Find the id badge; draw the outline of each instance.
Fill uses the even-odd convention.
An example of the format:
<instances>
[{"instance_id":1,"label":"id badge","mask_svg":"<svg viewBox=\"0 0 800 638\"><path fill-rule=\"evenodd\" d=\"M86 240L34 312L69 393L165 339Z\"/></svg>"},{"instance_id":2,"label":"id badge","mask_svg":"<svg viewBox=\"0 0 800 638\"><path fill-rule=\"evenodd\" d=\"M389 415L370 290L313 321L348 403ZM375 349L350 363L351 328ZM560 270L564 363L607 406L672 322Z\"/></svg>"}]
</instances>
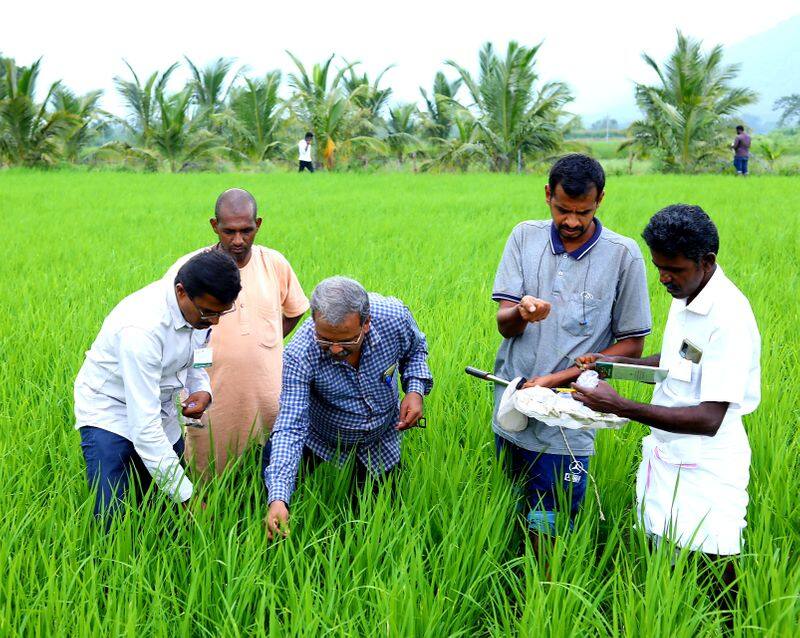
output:
<instances>
[{"instance_id":1,"label":"id badge","mask_svg":"<svg viewBox=\"0 0 800 638\"><path fill-rule=\"evenodd\" d=\"M212 364L212 348L209 346L199 348L195 348L194 353L192 367L195 368L209 368Z\"/></svg>"}]
</instances>

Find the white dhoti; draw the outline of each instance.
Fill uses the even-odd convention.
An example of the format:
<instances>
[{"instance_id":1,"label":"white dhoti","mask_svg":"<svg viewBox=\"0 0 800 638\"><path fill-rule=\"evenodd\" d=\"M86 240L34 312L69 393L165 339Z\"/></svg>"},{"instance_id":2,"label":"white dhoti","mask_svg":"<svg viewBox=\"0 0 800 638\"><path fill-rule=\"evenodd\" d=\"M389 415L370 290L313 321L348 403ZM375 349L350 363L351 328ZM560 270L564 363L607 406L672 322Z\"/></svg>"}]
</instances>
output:
<instances>
[{"instance_id":1,"label":"white dhoti","mask_svg":"<svg viewBox=\"0 0 800 638\"><path fill-rule=\"evenodd\" d=\"M716 436L674 435L656 431L643 439L643 458L637 474L637 503L640 520L647 533L674 542L679 546L717 555L740 554L748 499L747 487L749 479L750 449L740 417L731 415L724 420Z\"/></svg>"}]
</instances>

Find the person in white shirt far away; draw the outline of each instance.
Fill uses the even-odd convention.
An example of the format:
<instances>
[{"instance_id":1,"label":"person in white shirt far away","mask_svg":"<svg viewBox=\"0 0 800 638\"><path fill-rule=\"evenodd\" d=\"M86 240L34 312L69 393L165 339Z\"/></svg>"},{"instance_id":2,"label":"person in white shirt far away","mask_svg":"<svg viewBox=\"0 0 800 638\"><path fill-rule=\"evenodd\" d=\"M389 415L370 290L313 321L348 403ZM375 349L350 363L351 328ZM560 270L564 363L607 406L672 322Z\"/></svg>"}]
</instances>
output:
<instances>
[{"instance_id":1,"label":"person in white shirt far away","mask_svg":"<svg viewBox=\"0 0 800 638\"><path fill-rule=\"evenodd\" d=\"M735 564L729 557L740 554L746 513L751 452L742 417L755 411L760 401L760 335L750 304L741 291L727 278L718 264L719 238L715 224L699 206L677 204L666 207L651 218L643 233L661 281L673 299L663 336L661 353L640 360L591 354L577 358L580 363L591 366L595 361L602 360L661 367L669 371L664 381L656 384L650 405L621 398L607 382L601 382L594 391L576 387L575 398L595 410L619 415L650 426L650 434L643 439L643 457L638 471L636 488L639 516L645 530L657 544L665 540L701 553L719 565L725 587L735 596ZM715 583L712 587L716 595L722 589ZM720 601L724 608L731 602Z\"/></svg>"},{"instance_id":2,"label":"person in white shirt far away","mask_svg":"<svg viewBox=\"0 0 800 638\"><path fill-rule=\"evenodd\" d=\"M183 416L198 419L212 401L209 378L204 368L213 363L213 354L207 346L211 326L216 325L222 315L233 311L233 304L240 290L239 268L231 257L219 250L197 254L183 265L173 280L160 280L124 298L106 318L82 365L74 386L76 426L79 430L89 484L97 490L94 508L95 515L109 523L133 481L137 492L144 493L152 482L176 502L187 505L194 490L181 465L184 444L177 412L177 398L183 389L189 394L181 403Z\"/></svg>"},{"instance_id":3,"label":"person in white shirt far away","mask_svg":"<svg viewBox=\"0 0 800 638\"><path fill-rule=\"evenodd\" d=\"M314 136L312 132L307 132L303 140L298 141L299 165L298 172L303 172L303 170L307 170L312 173L314 172L314 168L312 156L312 148Z\"/></svg>"}]
</instances>

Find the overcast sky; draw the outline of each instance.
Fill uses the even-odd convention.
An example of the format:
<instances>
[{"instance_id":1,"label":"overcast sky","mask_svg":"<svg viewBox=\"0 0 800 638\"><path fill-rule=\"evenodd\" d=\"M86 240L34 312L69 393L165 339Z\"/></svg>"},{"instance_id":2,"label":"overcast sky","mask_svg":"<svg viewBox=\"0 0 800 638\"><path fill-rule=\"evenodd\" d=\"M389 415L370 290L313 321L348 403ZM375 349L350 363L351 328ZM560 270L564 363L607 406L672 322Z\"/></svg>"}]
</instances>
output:
<instances>
[{"instance_id":1,"label":"overcast sky","mask_svg":"<svg viewBox=\"0 0 800 638\"><path fill-rule=\"evenodd\" d=\"M419 85L430 87L435 73L449 57L474 70L480 45L489 39L502 49L510 39L529 45L543 41L537 68L544 80L558 79L568 82L577 98L571 110L589 117L604 113L630 96L632 80L651 80L639 56L643 49L661 61L674 46L676 27L710 44L731 44L765 30L800 12L800 0L760 0L756 2L705 0L672 0L660 4L622 0L541 2L418 0L386 2L291 0L282 2L139 0L135 2L49 1L32 3L8 2L0 13L0 51L25 65L43 55L42 86L59 78L77 92L104 89L104 107L121 115L122 108L113 88L113 76L128 74L121 59L126 58L141 77L187 56L200 66L220 56L234 57L255 76L276 68L289 72L293 68L285 49L297 54L308 67L334 53L359 62L372 75L391 63L397 65L384 76L397 101L417 101ZM176 87L186 75L176 74Z\"/></svg>"}]
</instances>

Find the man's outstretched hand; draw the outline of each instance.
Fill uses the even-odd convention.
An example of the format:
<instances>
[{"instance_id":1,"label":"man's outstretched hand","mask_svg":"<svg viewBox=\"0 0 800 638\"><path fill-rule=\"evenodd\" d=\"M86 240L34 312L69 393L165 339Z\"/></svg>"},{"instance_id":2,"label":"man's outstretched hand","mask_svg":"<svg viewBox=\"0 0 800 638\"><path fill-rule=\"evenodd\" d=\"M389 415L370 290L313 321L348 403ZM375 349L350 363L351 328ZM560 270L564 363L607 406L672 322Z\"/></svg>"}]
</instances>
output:
<instances>
[{"instance_id":1,"label":"man's outstretched hand","mask_svg":"<svg viewBox=\"0 0 800 638\"><path fill-rule=\"evenodd\" d=\"M529 323L533 323L544 320L549 314L551 310L551 306L550 302L527 295L521 299L518 305L520 314L523 320Z\"/></svg>"},{"instance_id":2,"label":"man's outstretched hand","mask_svg":"<svg viewBox=\"0 0 800 638\"><path fill-rule=\"evenodd\" d=\"M288 524L289 512L285 502L277 500L271 503L264 522L266 529L268 538L270 541L276 538L288 536L289 532Z\"/></svg>"},{"instance_id":3,"label":"man's outstretched hand","mask_svg":"<svg viewBox=\"0 0 800 638\"><path fill-rule=\"evenodd\" d=\"M199 419L210 404L212 399L211 395L205 391L199 391L191 394L181 403L183 416L190 418Z\"/></svg>"},{"instance_id":4,"label":"man's outstretched hand","mask_svg":"<svg viewBox=\"0 0 800 638\"><path fill-rule=\"evenodd\" d=\"M571 386L575 391L572 396L575 400L579 401L591 409L597 412L619 415L619 412L623 410L625 401L606 381L600 381L596 388L590 389L573 383Z\"/></svg>"},{"instance_id":5,"label":"man's outstretched hand","mask_svg":"<svg viewBox=\"0 0 800 638\"><path fill-rule=\"evenodd\" d=\"M400 415L398 423L395 425L395 429L399 431L405 430L415 426L423 416L423 398L418 392L409 392L404 398L400 405Z\"/></svg>"}]
</instances>

